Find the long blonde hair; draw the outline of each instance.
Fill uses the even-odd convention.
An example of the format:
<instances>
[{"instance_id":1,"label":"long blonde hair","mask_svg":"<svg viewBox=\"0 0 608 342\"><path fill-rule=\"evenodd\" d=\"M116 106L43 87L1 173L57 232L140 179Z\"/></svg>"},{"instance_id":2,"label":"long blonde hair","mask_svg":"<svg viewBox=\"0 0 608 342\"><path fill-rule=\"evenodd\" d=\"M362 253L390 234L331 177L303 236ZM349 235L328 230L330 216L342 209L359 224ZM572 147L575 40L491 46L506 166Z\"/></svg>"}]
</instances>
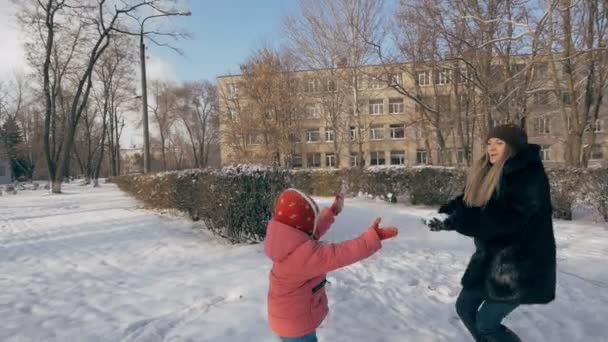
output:
<instances>
[{"instance_id":1,"label":"long blonde hair","mask_svg":"<svg viewBox=\"0 0 608 342\"><path fill-rule=\"evenodd\" d=\"M500 191L500 181L502 176L504 165L511 155L512 151L507 144L505 149L504 158L491 165L489 157L487 152L479 159L475 163L470 169L467 175L466 185L464 193L464 202L471 207L482 207L486 205L496 191Z\"/></svg>"}]
</instances>

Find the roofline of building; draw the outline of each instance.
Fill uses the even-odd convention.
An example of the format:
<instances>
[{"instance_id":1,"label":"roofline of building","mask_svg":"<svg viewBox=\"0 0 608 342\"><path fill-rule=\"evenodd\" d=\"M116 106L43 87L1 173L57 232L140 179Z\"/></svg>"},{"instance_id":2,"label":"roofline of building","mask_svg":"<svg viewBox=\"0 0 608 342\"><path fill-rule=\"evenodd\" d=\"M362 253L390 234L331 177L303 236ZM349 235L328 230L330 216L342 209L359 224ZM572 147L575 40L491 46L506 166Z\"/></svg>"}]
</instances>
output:
<instances>
[{"instance_id":1,"label":"roofline of building","mask_svg":"<svg viewBox=\"0 0 608 342\"><path fill-rule=\"evenodd\" d=\"M461 57L453 57L444 59L434 62L425 61L417 62L405 62L383 63L365 64L358 67L363 68L381 67L390 66L402 66L414 64L421 64L434 63L447 62L457 60L461 60ZM309 72L334 70L351 69L355 67L336 67L312 68L295 70L290 72L297 73L302 73ZM221 75L216 77L216 79L236 77L240 77L245 76L242 74L230 74L226 75ZM527 57L533 54L519 54L517 55L513 55L513 57Z\"/></svg>"}]
</instances>

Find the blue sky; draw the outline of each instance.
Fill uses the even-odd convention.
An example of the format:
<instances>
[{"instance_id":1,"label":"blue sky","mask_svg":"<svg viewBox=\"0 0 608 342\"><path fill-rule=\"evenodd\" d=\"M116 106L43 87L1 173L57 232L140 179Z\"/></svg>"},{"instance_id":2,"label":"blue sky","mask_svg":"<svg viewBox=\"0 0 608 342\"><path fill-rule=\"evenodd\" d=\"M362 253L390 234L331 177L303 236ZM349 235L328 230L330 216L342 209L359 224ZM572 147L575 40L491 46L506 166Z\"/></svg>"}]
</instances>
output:
<instances>
[{"instance_id":1,"label":"blue sky","mask_svg":"<svg viewBox=\"0 0 608 342\"><path fill-rule=\"evenodd\" d=\"M175 25L184 28L193 34L192 40L182 41L176 44L186 55L181 56L169 49L156 47L149 44L151 57L154 63L161 63L164 70L155 72L161 74L175 74L169 76L177 80L194 80L207 79L214 81L215 77L232 72L238 72L238 65L246 59L254 49L267 43L273 45L279 44L281 37L282 18L284 13L292 13L298 9L298 0L190 0L190 7L193 16L174 18ZM157 64L151 68L160 68Z\"/></svg>"}]
</instances>

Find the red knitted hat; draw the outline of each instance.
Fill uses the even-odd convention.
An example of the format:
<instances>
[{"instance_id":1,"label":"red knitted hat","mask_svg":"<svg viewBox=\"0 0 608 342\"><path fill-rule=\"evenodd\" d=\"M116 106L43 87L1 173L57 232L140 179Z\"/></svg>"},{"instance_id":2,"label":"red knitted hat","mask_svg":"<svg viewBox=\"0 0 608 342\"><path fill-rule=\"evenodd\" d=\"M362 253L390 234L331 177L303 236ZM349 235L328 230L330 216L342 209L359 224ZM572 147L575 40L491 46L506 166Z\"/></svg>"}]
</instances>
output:
<instances>
[{"instance_id":1,"label":"red knitted hat","mask_svg":"<svg viewBox=\"0 0 608 342\"><path fill-rule=\"evenodd\" d=\"M283 223L309 234L313 234L316 230L316 225L319 214L319 210L317 205L312 198L296 189L290 188L283 191L277 200L274 212L274 219L279 222Z\"/></svg>"}]
</instances>

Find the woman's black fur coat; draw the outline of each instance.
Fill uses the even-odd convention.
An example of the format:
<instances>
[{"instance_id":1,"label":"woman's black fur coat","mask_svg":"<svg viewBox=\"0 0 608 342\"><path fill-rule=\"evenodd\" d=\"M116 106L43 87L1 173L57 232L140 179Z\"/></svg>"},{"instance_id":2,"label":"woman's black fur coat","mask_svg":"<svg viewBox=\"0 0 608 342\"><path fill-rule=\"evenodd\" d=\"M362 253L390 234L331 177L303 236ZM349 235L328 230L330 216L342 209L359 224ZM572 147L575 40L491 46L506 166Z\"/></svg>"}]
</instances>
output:
<instances>
[{"instance_id":1,"label":"woman's black fur coat","mask_svg":"<svg viewBox=\"0 0 608 342\"><path fill-rule=\"evenodd\" d=\"M540 146L530 144L508 160L505 164L499 190L483 208L466 206L460 196L443 206L439 211L450 215L445 224L461 233L474 238L476 249L462 278L462 284L464 288L482 287L486 300L524 304L542 304L550 302L555 298L556 278L556 249L552 223L552 211L549 182L539 155Z\"/></svg>"}]
</instances>

